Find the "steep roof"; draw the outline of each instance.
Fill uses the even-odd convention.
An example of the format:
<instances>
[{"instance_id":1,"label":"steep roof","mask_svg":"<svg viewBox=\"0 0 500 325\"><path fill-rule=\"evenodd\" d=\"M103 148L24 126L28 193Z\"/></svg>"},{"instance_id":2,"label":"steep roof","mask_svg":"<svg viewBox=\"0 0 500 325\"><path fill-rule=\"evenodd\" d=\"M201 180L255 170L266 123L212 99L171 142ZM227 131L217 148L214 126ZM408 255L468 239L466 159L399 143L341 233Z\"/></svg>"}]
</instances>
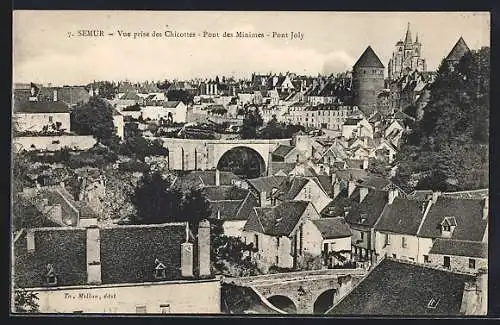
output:
<instances>
[{"instance_id":1,"label":"steep roof","mask_svg":"<svg viewBox=\"0 0 500 325\"><path fill-rule=\"evenodd\" d=\"M263 233L272 236L289 236L299 221L310 202L302 201L287 201L273 207L256 207L244 227L244 231L253 231Z\"/></svg>"},{"instance_id":2,"label":"steep roof","mask_svg":"<svg viewBox=\"0 0 500 325\"><path fill-rule=\"evenodd\" d=\"M272 153L273 156L276 156L285 158L295 147L291 146L283 145L279 145Z\"/></svg>"},{"instance_id":3,"label":"steep roof","mask_svg":"<svg viewBox=\"0 0 500 325\"><path fill-rule=\"evenodd\" d=\"M350 210L346 217L346 221L350 224L367 226L371 227L375 224L381 215L388 201L388 192L384 191L373 190L369 190L368 193L361 203L352 205ZM358 201L359 203L359 196Z\"/></svg>"},{"instance_id":4,"label":"steep roof","mask_svg":"<svg viewBox=\"0 0 500 325\"><path fill-rule=\"evenodd\" d=\"M217 219L220 217L221 220L236 220L235 218L240 207L244 200L222 200L220 201L210 201L209 203L211 211L211 218Z\"/></svg>"},{"instance_id":5,"label":"steep roof","mask_svg":"<svg viewBox=\"0 0 500 325\"><path fill-rule=\"evenodd\" d=\"M335 217L333 218L323 218L312 221L321 233L324 239L332 239L350 237L352 234L350 229L348 225L343 217Z\"/></svg>"},{"instance_id":6,"label":"steep roof","mask_svg":"<svg viewBox=\"0 0 500 325\"><path fill-rule=\"evenodd\" d=\"M410 200L397 197L394 200L392 204L387 206L375 228L376 231L385 231L402 234L416 235L424 214L425 209L428 203L427 201Z\"/></svg>"},{"instance_id":7,"label":"steep roof","mask_svg":"<svg viewBox=\"0 0 500 325\"><path fill-rule=\"evenodd\" d=\"M415 315L459 315L465 283L473 280L473 276L459 274L408 263L385 259L369 273L365 279L337 305L328 314L347 315L404 315L408 316ZM438 302L434 309L427 307L432 298Z\"/></svg>"},{"instance_id":8,"label":"steep roof","mask_svg":"<svg viewBox=\"0 0 500 325\"><path fill-rule=\"evenodd\" d=\"M445 217L454 217L456 221L457 225L452 234L451 239L477 241L481 241L485 233L488 219L483 219L483 212L484 200L470 199L462 199L443 197L439 197L434 205L432 205L429 212L426 217L418 234L419 236L431 238L437 238L441 237L441 231L439 226Z\"/></svg>"},{"instance_id":9,"label":"steep roof","mask_svg":"<svg viewBox=\"0 0 500 325\"><path fill-rule=\"evenodd\" d=\"M447 239L437 238L434 242L429 254L437 254L444 255L461 256L483 258L488 258L488 244L483 242L467 241L455 240L451 239Z\"/></svg>"},{"instance_id":10,"label":"steep roof","mask_svg":"<svg viewBox=\"0 0 500 325\"><path fill-rule=\"evenodd\" d=\"M387 187L393 183L389 180L379 176L370 175L358 181L358 186L375 189L382 190L387 189Z\"/></svg>"},{"instance_id":11,"label":"steep roof","mask_svg":"<svg viewBox=\"0 0 500 325\"><path fill-rule=\"evenodd\" d=\"M282 200L293 200L310 180L308 178L302 177L294 177L290 179L288 179L282 183L279 189L278 194L279 192L278 197Z\"/></svg>"},{"instance_id":12,"label":"steep roof","mask_svg":"<svg viewBox=\"0 0 500 325\"><path fill-rule=\"evenodd\" d=\"M214 186L216 182L216 170L206 170L204 171L192 171L185 175L177 177L175 181L172 186L183 190L187 190L193 188L204 186ZM220 171L220 186L227 186L232 185L233 181L241 181L242 179L233 173L225 171Z\"/></svg>"},{"instance_id":13,"label":"steep roof","mask_svg":"<svg viewBox=\"0 0 500 325\"><path fill-rule=\"evenodd\" d=\"M282 183L286 180L286 176L267 176L265 177L261 177L247 180L250 185L258 192L261 193L263 192L270 193L273 188L279 188Z\"/></svg>"},{"instance_id":14,"label":"steep roof","mask_svg":"<svg viewBox=\"0 0 500 325\"><path fill-rule=\"evenodd\" d=\"M462 37L461 36L450 52L446 58L447 61L459 61L466 53L471 52L469 48Z\"/></svg>"},{"instance_id":15,"label":"steep roof","mask_svg":"<svg viewBox=\"0 0 500 325\"><path fill-rule=\"evenodd\" d=\"M242 200L248 195L248 190L243 189L235 186L208 186L204 187L202 191L205 197L210 201L233 200Z\"/></svg>"},{"instance_id":16,"label":"steep roof","mask_svg":"<svg viewBox=\"0 0 500 325\"><path fill-rule=\"evenodd\" d=\"M175 108L182 102L180 101L166 101L165 103L164 101L163 107L168 108Z\"/></svg>"},{"instance_id":17,"label":"steep roof","mask_svg":"<svg viewBox=\"0 0 500 325\"><path fill-rule=\"evenodd\" d=\"M162 280L171 280L180 279L180 264L181 244L186 241L187 223L173 223L167 224L136 226L116 226L100 229L100 250L101 276L103 284L128 283L135 283L157 281L153 273L156 258L165 265L167 278ZM25 234L16 241L14 246L16 286L24 287L40 287L45 286L45 276L47 264L52 264L58 277L58 286L82 285L87 283L87 237L86 228L42 228L34 229L35 248L34 252L27 252L27 240Z\"/></svg>"},{"instance_id":18,"label":"steep roof","mask_svg":"<svg viewBox=\"0 0 500 325\"><path fill-rule=\"evenodd\" d=\"M382 62L381 62L379 58L370 46L368 46L353 67L354 69L359 68L371 67L378 68L384 68L384 66Z\"/></svg>"}]
</instances>

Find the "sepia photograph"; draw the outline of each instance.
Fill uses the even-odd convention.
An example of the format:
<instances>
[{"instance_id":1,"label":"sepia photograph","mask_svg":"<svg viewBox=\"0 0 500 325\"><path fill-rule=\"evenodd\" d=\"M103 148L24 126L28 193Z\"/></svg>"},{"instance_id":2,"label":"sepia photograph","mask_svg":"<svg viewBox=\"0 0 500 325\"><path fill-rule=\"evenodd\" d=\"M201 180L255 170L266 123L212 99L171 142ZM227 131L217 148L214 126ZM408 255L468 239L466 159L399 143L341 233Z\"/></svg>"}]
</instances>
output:
<instances>
[{"instance_id":1,"label":"sepia photograph","mask_svg":"<svg viewBox=\"0 0 500 325\"><path fill-rule=\"evenodd\" d=\"M11 200L10 312L12 316L82 315L241 315L357 317L384 316L475 317L488 315L489 136L490 92L490 12L180 11L14 10L12 15Z\"/></svg>"}]
</instances>

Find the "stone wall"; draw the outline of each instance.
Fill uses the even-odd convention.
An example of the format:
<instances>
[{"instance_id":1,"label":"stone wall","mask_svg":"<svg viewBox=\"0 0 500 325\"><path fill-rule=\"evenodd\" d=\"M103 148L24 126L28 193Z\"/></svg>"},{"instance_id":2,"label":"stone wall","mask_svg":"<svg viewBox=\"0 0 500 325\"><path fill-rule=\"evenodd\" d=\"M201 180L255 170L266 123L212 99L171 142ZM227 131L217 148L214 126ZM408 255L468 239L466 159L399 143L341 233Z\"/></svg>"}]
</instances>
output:
<instances>
[{"instance_id":1,"label":"stone wall","mask_svg":"<svg viewBox=\"0 0 500 325\"><path fill-rule=\"evenodd\" d=\"M15 150L21 150L23 149L28 151L39 150L56 151L68 146L70 149L85 150L92 148L97 143L93 136L69 135L64 135L62 136L47 136L25 137L17 137L13 139L13 143Z\"/></svg>"}]
</instances>

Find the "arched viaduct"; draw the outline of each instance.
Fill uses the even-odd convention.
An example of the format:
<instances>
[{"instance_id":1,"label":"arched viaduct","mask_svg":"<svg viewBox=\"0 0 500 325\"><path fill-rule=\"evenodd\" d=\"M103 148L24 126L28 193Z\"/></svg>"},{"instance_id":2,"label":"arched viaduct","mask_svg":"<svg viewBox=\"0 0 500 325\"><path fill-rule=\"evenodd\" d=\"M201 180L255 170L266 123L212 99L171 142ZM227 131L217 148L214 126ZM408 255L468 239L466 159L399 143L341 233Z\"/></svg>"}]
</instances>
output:
<instances>
[{"instance_id":1,"label":"arched viaduct","mask_svg":"<svg viewBox=\"0 0 500 325\"><path fill-rule=\"evenodd\" d=\"M242 286L252 287L258 294L279 309L289 313L307 314L324 313L349 292L361 279L368 272L364 269L327 269L329 270L307 271L295 272L236 278L225 278L224 282ZM291 305L284 307L275 304L289 300Z\"/></svg>"},{"instance_id":2,"label":"arched viaduct","mask_svg":"<svg viewBox=\"0 0 500 325\"><path fill-rule=\"evenodd\" d=\"M275 139L265 140L261 139L243 140L215 140L167 138L162 137L163 146L169 150L168 163L168 168L174 170L206 170L215 169L219 161L224 154L232 149L240 147L255 151L261 157L264 164L264 171L266 174L270 160L270 154L279 144L290 145L292 139Z\"/></svg>"}]
</instances>

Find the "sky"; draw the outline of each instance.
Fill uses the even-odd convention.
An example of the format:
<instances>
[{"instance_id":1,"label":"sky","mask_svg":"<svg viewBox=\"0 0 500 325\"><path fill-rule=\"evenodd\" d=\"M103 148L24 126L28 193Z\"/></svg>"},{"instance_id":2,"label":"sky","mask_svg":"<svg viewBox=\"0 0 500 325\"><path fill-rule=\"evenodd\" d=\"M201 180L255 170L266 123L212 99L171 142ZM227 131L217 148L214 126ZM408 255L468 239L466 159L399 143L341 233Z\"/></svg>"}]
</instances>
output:
<instances>
[{"instance_id":1,"label":"sky","mask_svg":"<svg viewBox=\"0 0 500 325\"><path fill-rule=\"evenodd\" d=\"M108 80L153 81L169 79L212 78L223 75L249 78L251 73L288 72L311 75L349 71L368 45L372 47L386 67L397 40L403 40L409 22L414 41L416 32L422 45L422 55L427 61L427 70L435 70L461 35L472 50L490 45L490 16L488 12L311 12L270 12L190 11L13 11L13 82L32 82L57 85L86 84L95 80ZM264 33L264 38L234 38L221 37L224 32L233 33L242 32ZM194 38L173 38L164 36L164 31L191 32L196 34ZM78 36L78 30L102 30L105 36L101 37ZM202 37L203 31L219 33L219 37ZM273 32L289 34L284 38L272 38ZM302 39L290 39L292 32L303 34ZM120 36L117 31L131 32L131 37ZM134 37L134 33L149 33L149 37ZM161 33L162 37L152 37L152 31Z\"/></svg>"}]
</instances>

